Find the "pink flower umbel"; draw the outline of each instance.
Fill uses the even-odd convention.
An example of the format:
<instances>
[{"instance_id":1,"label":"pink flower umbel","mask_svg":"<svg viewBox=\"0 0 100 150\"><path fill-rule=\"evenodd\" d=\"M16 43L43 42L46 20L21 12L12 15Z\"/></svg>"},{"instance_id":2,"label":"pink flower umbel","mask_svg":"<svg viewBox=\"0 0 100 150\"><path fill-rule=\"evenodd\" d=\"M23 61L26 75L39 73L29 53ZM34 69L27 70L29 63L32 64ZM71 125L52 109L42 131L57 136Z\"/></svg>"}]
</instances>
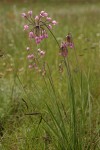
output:
<instances>
[{"instance_id":1,"label":"pink flower umbel","mask_svg":"<svg viewBox=\"0 0 100 150\"><path fill-rule=\"evenodd\" d=\"M49 17L47 12L43 11L41 11L39 15L37 15L34 17L32 17L32 11L28 11L28 13L22 13L22 17L28 19L26 20L30 23L28 25L24 25L24 30L26 30L30 29L29 33L29 37L30 39L34 39L36 43L36 44L40 44L43 39L48 38L48 34L47 32L48 28L50 30L52 29L52 25L56 25L57 23L55 20L51 21L53 20Z\"/></svg>"}]
</instances>

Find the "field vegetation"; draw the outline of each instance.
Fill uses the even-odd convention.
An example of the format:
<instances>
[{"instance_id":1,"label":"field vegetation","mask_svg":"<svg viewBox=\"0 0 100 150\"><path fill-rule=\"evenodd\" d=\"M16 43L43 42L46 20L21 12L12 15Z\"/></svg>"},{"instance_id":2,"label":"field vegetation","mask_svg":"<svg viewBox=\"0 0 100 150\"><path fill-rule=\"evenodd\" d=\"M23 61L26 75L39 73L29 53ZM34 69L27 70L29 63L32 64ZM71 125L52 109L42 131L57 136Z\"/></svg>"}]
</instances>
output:
<instances>
[{"instance_id":1,"label":"field vegetation","mask_svg":"<svg viewBox=\"0 0 100 150\"><path fill-rule=\"evenodd\" d=\"M75 3L63 1L55 2L43 0L41 2L37 1L9 1L0 2L0 79L0 150L99 150L100 146L100 73L100 5L99 1L90 3L90 1L82 3ZM46 11L52 18L59 23L51 30L54 36L48 31L49 37L42 42L37 46L34 40L29 40L27 33L22 29L26 21L21 17L21 13L29 11L29 10L33 10L33 16L36 16L42 10ZM26 57L28 53L26 49L28 45L34 53L38 47L46 51L46 53L44 58L40 60L40 68L43 68L44 61L46 64L46 74L42 74L33 68L29 70L29 62ZM69 48L67 57L65 58L59 55L59 48L56 41L60 44L69 33L71 33L75 48ZM56 37L55 41L54 35Z\"/></svg>"}]
</instances>

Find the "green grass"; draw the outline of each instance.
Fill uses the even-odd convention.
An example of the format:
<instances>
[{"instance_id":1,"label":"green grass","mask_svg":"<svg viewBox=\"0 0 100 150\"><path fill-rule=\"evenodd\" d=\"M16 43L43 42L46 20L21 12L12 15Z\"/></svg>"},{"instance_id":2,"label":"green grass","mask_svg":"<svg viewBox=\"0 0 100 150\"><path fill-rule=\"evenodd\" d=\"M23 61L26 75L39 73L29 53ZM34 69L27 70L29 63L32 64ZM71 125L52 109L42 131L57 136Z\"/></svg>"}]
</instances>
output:
<instances>
[{"instance_id":1,"label":"green grass","mask_svg":"<svg viewBox=\"0 0 100 150\"><path fill-rule=\"evenodd\" d=\"M59 3L59 6L55 3L14 3L9 5L6 3L0 3L0 15L1 13L0 22L0 55L4 54L0 59L0 136L0 150L72 150L99 150L100 145L99 141L100 119L100 70L100 24L100 4L76 4ZM28 65L26 48L29 44L34 52L36 49L36 45L28 40L27 35L23 30L24 21L20 15L23 11L27 11L32 9L35 15L42 10L46 10L54 19L58 21L58 25L53 30L53 32L57 38L59 44L70 31L72 33L74 41L80 68L81 71L77 70L77 66L73 49L69 50L68 57L71 72L73 80L69 79L69 75L66 72L66 68L63 64L64 70L62 74L59 73L58 65L62 59L59 55L59 49L53 37L49 34L49 38L44 41L40 46L46 51L46 56L45 61L49 63L50 71L47 67L47 76L44 78L37 72L28 69ZM34 115L26 115L32 113Z\"/></svg>"}]
</instances>

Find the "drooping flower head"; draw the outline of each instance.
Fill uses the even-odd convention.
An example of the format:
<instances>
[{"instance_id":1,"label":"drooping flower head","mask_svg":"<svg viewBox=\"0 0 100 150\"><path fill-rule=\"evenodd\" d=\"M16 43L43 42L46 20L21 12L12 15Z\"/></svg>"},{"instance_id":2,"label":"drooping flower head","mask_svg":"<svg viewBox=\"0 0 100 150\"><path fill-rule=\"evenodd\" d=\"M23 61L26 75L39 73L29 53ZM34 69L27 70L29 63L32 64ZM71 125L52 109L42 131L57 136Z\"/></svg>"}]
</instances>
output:
<instances>
[{"instance_id":1,"label":"drooping flower head","mask_svg":"<svg viewBox=\"0 0 100 150\"><path fill-rule=\"evenodd\" d=\"M60 55L64 56L62 57L67 57L68 53L68 48L74 48L74 45L72 39L71 34L68 34L63 42L61 42L60 51Z\"/></svg>"},{"instance_id":2,"label":"drooping flower head","mask_svg":"<svg viewBox=\"0 0 100 150\"><path fill-rule=\"evenodd\" d=\"M68 35L66 37L66 42L69 47L72 48L74 47L73 40L72 42L72 37L70 33L68 33Z\"/></svg>"},{"instance_id":3,"label":"drooping flower head","mask_svg":"<svg viewBox=\"0 0 100 150\"><path fill-rule=\"evenodd\" d=\"M22 17L26 19L28 19L26 20L30 23L28 25L24 25L24 30L26 30L30 29L29 33L29 37L30 39L34 39L37 45L38 44L44 39L49 37L48 36L47 29L51 30L54 24L55 25L58 23L54 20L52 20L52 18L48 16L48 13L42 10L39 14L40 15L36 15L33 19L32 15L32 11L28 11L28 13L22 13Z\"/></svg>"},{"instance_id":4,"label":"drooping flower head","mask_svg":"<svg viewBox=\"0 0 100 150\"><path fill-rule=\"evenodd\" d=\"M61 56L66 57L68 54L68 50L66 42L62 42L60 48L60 55L63 55Z\"/></svg>"}]
</instances>

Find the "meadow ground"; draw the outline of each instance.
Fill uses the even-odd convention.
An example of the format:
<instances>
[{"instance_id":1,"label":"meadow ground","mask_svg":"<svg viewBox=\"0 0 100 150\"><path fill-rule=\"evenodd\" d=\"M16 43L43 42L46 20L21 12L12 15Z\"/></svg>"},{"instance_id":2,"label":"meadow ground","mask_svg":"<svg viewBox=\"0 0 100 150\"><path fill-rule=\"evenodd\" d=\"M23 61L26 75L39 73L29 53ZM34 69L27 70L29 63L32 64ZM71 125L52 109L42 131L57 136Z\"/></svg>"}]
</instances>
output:
<instances>
[{"instance_id":1,"label":"meadow ground","mask_svg":"<svg viewBox=\"0 0 100 150\"><path fill-rule=\"evenodd\" d=\"M99 110L100 112L100 3L96 4L91 3L81 4L76 4L58 3L58 5L55 3L16 3L6 3L0 2L0 74L0 150L68 150L99 150L100 146L99 140L100 118ZM59 74L59 64L62 59L59 55L59 49L52 35L49 32L49 38L43 41L39 46L46 51L46 55L45 60L42 59L41 65L44 61L49 64L49 69L47 66L47 73L45 77L41 76L40 73L28 68L28 64L26 47L29 46L35 51L37 47L35 43L28 40L27 35L23 30L23 26L25 22L21 17L21 13L29 10L33 10L33 14L34 16L42 10L47 11L51 17L58 21L58 25L54 27L52 31L55 35L59 43L60 43L70 31L72 34L76 50L78 61L78 67L76 62L74 50L69 48L68 57L73 82L66 73L66 68L63 63L63 72Z\"/></svg>"}]
</instances>

